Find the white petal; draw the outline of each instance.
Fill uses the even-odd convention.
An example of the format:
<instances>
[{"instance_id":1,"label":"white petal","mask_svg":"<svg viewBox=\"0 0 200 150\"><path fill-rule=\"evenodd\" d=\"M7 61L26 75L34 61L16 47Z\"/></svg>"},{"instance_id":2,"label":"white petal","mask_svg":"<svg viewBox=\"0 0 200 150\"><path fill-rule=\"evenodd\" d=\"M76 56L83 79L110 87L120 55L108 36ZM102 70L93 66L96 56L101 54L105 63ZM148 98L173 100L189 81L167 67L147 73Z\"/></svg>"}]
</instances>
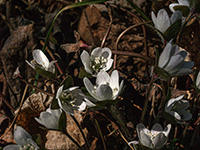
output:
<instances>
[{"instance_id":1,"label":"white petal","mask_svg":"<svg viewBox=\"0 0 200 150\"><path fill-rule=\"evenodd\" d=\"M92 107L96 106L92 101L85 97L84 99L86 104L88 107Z\"/></svg>"},{"instance_id":2,"label":"white petal","mask_svg":"<svg viewBox=\"0 0 200 150\"><path fill-rule=\"evenodd\" d=\"M111 87L106 84L101 84L97 89L96 91L99 99L102 100L112 100L113 94L113 92L111 88L109 88Z\"/></svg>"},{"instance_id":3,"label":"white petal","mask_svg":"<svg viewBox=\"0 0 200 150\"><path fill-rule=\"evenodd\" d=\"M172 108L177 101L181 100L184 96L185 95L182 95L176 98L171 98L165 105L165 111L167 112L171 111Z\"/></svg>"},{"instance_id":4,"label":"white petal","mask_svg":"<svg viewBox=\"0 0 200 150\"><path fill-rule=\"evenodd\" d=\"M20 126L17 126L14 131L14 138L16 143L22 146L25 145L29 144L28 143L27 140L28 138L32 139L31 135L25 130Z\"/></svg>"},{"instance_id":5,"label":"white petal","mask_svg":"<svg viewBox=\"0 0 200 150\"><path fill-rule=\"evenodd\" d=\"M175 23L176 21L182 18L182 14L181 11L177 10L179 11L175 11L170 18L171 24Z\"/></svg>"},{"instance_id":6,"label":"white petal","mask_svg":"<svg viewBox=\"0 0 200 150\"><path fill-rule=\"evenodd\" d=\"M49 61L45 54L40 50L38 49L36 50L35 50L32 52L33 58L38 64L42 66L46 69L48 69L49 65Z\"/></svg>"},{"instance_id":7,"label":"white petal","mask_svg":"<svg viewBox=\"0 0 200 150\"><path fill-rule=\"evenodd\" d=\"M45 112L41 112L40 115L39 119L37 118L35 118L37 122L38 122L44 126L49 129L58 129L58 127L59 117L56 116L48 112L44 111Z\"/></svg>"},{"instance_id":8,"label":"white petal","mask_svg":"<svg viewBox=\"0 0 200 150\"><path fill-rule=\"evenodd\" d=\"M116 70L112 71L112 73L110 79L109 84L112 89L116 88L119 89L119 75L117 70Z\"/></svg>"},{"instance_id":9,"label":"white petal","mask_svg":"<svg viewBox=\"0 0 200 150\"><path fill-rule=\"evenodd\" d=\"M170 20L168 15L165 9L161 9L161 11L160 9L157 15L157 19L156 28L158 28L163 34L170 25Z\"/></svg>"},{"instance_id":10,"label":"white petal","mask_svg":"<svg viewBox=\"0 0 200 150\"><path fill-rule=\"evenodd\" d=\"M57 100L63 91L63 89L64 85L63 85L60 87L59 88L57 91L56 96L56 98Z\"/></svg>"},{"instance_id":11,"label":"white petal","mask_svg":"<svg viewBox=\"0 0 200 150\"><path fill-rule=\"evenodd\" d=\"M168 137L166 137L164 133L160 133L158 134L157 134L155 138L153 140L154 149L161 149L166 143L168 139Z\"/></svg>"},{"instance_id":12,"label":"white petal","mask_svg":"<svg viewBox=\"0 0 200 150\"><path fill-rule=\"evenodd\" d=\"M168 42L164 49L159 58L158 66L161 68L163 68L168 62L171 56L172 45L170 41L169 44Z\"/></svg>"},{"instance_id":13,"label":"white petal","mask_svg":"<svg viewBox=\"0 0 200 150\"><path fill-rule=\"evenodd\" d=\"M169 5L169 9L173 12L175 12L174 6L180 5L177 3L173 3Z\"/></svg>"},{"instance_id":14,"label":"white petal","mask_svg":"<svg viewBox=\"0 0 200 150\"><path fill-rule=\"evenodd\" d=\"M63 110L67 113L71 115L74 115L74 109L73 111L72 106L66 103L61 103L60 99L58 99L58 104L62 110Z\"/></svg>"},{"instance_id":15,"label":"white petal","mask_svg":"<svg viewBox=\"0 0 200 150\"><path fill-rule=\"evenodd\" d=\"M182 5L185 5L189 7L190 5L190 1L188 0L178 0L178 3Z\"/></svg>"},{"instance_id":16,"label":"white petal","mask_svg":"<svg viewBox=\"0 0 200 150\"><path fill-rule=\"evenodd\" d=\"M108 59L108 61L105 68L102 70L107 71L112 67L113 61L113 59Z\"/></svg>"},{"instance_id":17,"label":"white petal","mask_svg":"<svg viewBox=\"0 0 200 150\"><path fill-rule=\"evenodd\" d=\"M105 47L106 48L102 48L102 56L108 59L110 59L112 55L112 52L109 48Z\"/></svg>"},{"instance_id":18,"label":"white petal","mask_svg":"<svg viewBox=\"0 0 200 150\"><path fill-rule=\"evenodd\" d=\"M86 102L82 101L81 105L78 106L78 111L82 111L85 110L87 105L86 106Z\"/></svg>"},{"instance_id":19,"label":"white petal","mask_svg":"<svg viewBox=\"0 0 200 150\"><path fill-rule=\"evenodd\" d=\"M200 72L199 70L196 81L196 85L199 89L200 87Z\"/></svg>"},{"instance_id":20,"label":"white petal","mask_svg":"<svg viewBox=\"0 0 200 150\"><path fill-rule=\"evenodd\" d=\"M165 128L163 132L165 135L166 136L168 137L169 134L171 129L171 124L168 124Z\"/></svg>"},{"instance_id":21,"label":"white petal","mask_svg":"<svg viewBox=\"0 0 200 150\"><path fill-rule=\"evenodd\" d=\"M140 140L141 144L152 149L154 147L152 142L149 136L142 131L140 133Z\"/></svg>"},{"instance_id":22,"label":"white petal","mask_svg":"<svg viewBox=\"0 0 200 150\"><path fill-rule=\"evenodd\" d=\"M96 57L100 57L102 54L102 49L99 47L95 48L91 53L91 56Z\"/></svg>"},{"instance_id":23,"label":"white petal","mask_svg":"<svg viewBox=\"0 0 200 150\"><path fill-rule=\"evenodd\" d=\"M87 72L91 74L92 74L92 70L90 66L90 58L89 60L90 57L87 51L84 50L81 55L80 57L86 71Z\"/></svg>"},{"instance_id":24,"label":"white petal","mask_svg":"<svg viewBox=\"0 0 200 150\"><path fill-rule=\"evenodd\" d=\"M163 131L163 130L162 126L158 123L155 123L152 128L151 131L151 133L162 131Z\"/></svg>"},{"instance_id":25,"label":"white petal","mask_svg":"<svg viewBox=\"0 0 200 150\"><path fill-rule=\"evenodd\" d=\"M25 60L28 65L30 66L34 69L35 69L35 65L26 60Z\"/></svg>"},{"instance_id":26,"label":"white petal","mask_svg":"<svg viewBox=\"0 0 200 150\"><path fill-rule=\"evenodd\" d=\"M137 134L139 139L141 139L140 132L144 130L145 129L147 128L144 126L144 124L140 123L138 124L137 124L136 128ZM147 129L147 130L148 130L149 129Z\"/></svg>"},{"instance_id":27,"label":"white petal","mask_svg":"<svg viewBox=\"0 0 200 150\"><path fill-rule=\"evenodd\" d=\"M180 51L179 53L171 57L170 61L169 62L165 68L162 68L169 73L169 74L174 71L178 70L182 65L184 62L184 60L187 54L188 53L184 51Z\"/></svg>"},{"instance_id":28,"label":"white petal","mask_svg":"<svg viewBox=\"0 0 200 150\"><path fill-rule=\"evenodd\" d=\"M154 12L152 10L151 14L152 20L155 26L156 23L157 25L157 19Z\"/></svg>"},{"instance_id":29,"label":"white petal","mask_svg":"<svg viewBox=\"0 0 200 150\"><path fill-rule=\"evenodd\" d=\"M100 71L97 75L96 82L97 87L98 86L102 84L106 84L109 83L110 77L108 73L104 71Z\"/></svg>"},{"instance_id":30,"label":"white petal","mask_svg":"<svg viewBox=\"0 0 200 150\"><path fill-rule=\"evenodd\" d=\"M5 146L3 150L20 150L20 148L23 148L19 145L9 144L11 145L7 145L6 148Z\"/></svg>"},{"instance_id":31,"label":"white petal","mask_svg":"<svg viewBox=\"0 0 200 150\"><path fill-rule=\"evenodd\" d=\"M88 78L85 77L83 80L85 86L87 90L90 94L93 98L94 97L97 101L99 98L97 96L96 92L93 85Z\"/></svg>"},{"instance_id":32,"label":"white petal","mask_svg":"<svg viewBox=\"0 0 200 150\"><path fill-rule=\"evenodd\" d=\"M60 109L53 109L49 108L45 111L48 112L55 116L59 118L62 112Z\"/></svg>"}]
</instances>

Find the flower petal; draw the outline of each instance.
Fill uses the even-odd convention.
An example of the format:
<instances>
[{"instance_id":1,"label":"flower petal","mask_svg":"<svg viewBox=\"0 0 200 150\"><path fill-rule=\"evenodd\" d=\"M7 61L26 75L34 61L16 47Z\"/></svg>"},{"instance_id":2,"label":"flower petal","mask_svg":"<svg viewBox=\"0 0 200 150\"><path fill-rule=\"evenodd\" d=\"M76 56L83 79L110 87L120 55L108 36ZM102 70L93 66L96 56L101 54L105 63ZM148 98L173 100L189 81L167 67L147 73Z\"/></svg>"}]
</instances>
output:
<instances>
[{"instance_id":1,"label":"flower petal","mask_svg":"<svg viewBox=\"0 0 200 150\"><path fill-rule=\"evenodd\" d=\"M105 58L110 59L112 55L112 53L110 49L106 47L105 47L103 48L102 49L102 56Z\"/></svg>"},{"instance_id":2,"label":"flower petal","mask_svg":"<svg viewBox=\"0 0 200 150\"><path fill-rule=\"evenodd\" d=\"M158 123L155 123L152 128L151 131L151 133L162 131L163 131L163 130L162 126Z\"/></svg>"},{"instance_id":3,"label":"flower petal","mask_svg":"<svg viewBox=\"0 0 200 150\"><path fill-rule=\"evenodd\" d=\"M100 71L97 75L96 82L97 87L98 86L102 84L106 84L109 83L110 77L108 73L104 71Z\"/></svg>"},{"instance_id":4,"label":"flower petal","mask_svg":"<svg viewBox=\"0 0 200 150\"><path fill-rule=\"evenodd\" d=\"M90 66L90 58L89 60L90 57L87 51L84 50L81 55L80 57L86 71L87 72L91 74L92 74L92 70Z\"/></svg>"},{"instance_id":5,"label":"flower petal","mask_svg":"<svg viewBox=\"0 0 200 150\"><path fill-rule=\"evenodd\" d=\"M151 15L151 17L154 24L154 25L157 24L157 19L154 12L152 10Z\"/></svg>"},{"instance_id":6,"label":"flower petal","mask_svg":"<svg viewBox=\"0 0 200 150\"><path fill-rule=\"evenodd\" d=\"M63 110L67 113L71 115L74 115L74 111L72 107L72 106L67 103L63 103L59 100L61 99L58 99L58 104L62 110ZM75 108L74 107L74 109L75 109Z\"/></svg>"},{"instance_id":7,"label":"flower petal","mask_svg":"<svg viewBox=\"0 0 200 150\"><path fill-rule=\"evenodd\" d=\"M161 149L166 143L168 139L168 137L166 137L164 133L160 133L156 135L152 142L153 142L154 147L152 148L157 149Z\"/></svg>"},{"instance_id":8,"label":"flower petal","mask_svg":"<svg viewBox=\"0 0 200 150\"><path fill-rule=\"evenodd\" d=\"M200 87L200 72L199 70L196 80L196 85L199 89Z\"/></svg>"},{"instance_id":9,"label":"flower petal","mask_svg":"<svg viewBox=\"0 0 200 150\"><path fill-rule=\"evenodd\" d=\"M152 142L150 138L147 134L142 131L140 133L140 140L141 144L152 149L154 147Z\"/></svg>"},{"instance_id":10,"label":"flower petal","mask_svg":"<svg viewBox=\"0 0 200 150\"><path fill-rule=\"evenodd\" d=\"M87 77L86 76L83 80L83 82L87 90L90 94L93 98L94 97L97 101L99 98L97 96L96 92L93 85Z\"/></svg>"},{"instance_id":11,"label":"flower petal","mask_svg":"<svg viewBox=\"0 0 200 150\"><path fill-rule=\"evenodd\" d=\"M177 20L182 19L182 15L181 11L177 10L179 11L175 11L170 18L171 24L175 23Z\"/></svg>"},{"instance_id":12,"label":"flower petal","mask_svg":"<svg viewBox=\"0 0 200 150\"><path fill-rule=\"evenodd\" d=\"M35 65L26 60L25 60L28 65L30 66L34 69L35 69Z\"/></svg>"},{"instance_id":13,"label":"flower petal","mask_svg":"<svg viewBox=\"0 0 200 150\"><path fill-rule=\"evenodd\" d=\"M112 89L116 88L119 89L119 74L117 70L112 71L112 75L111 73L109 84Z\"/></svg>"},{"instance_id":14,"label":"flower petal","mask_svg":"<svg viewBox=\"0 0 200 150\"><path fill-rule=\"evenodd\" d=\"M168 62L171 56L172 45L170 41L169 44L168 42L164 49L159 58L158 66L161 68L163 68Z\"/></svg>"},{"instance_id":15,"label":"flower petal","mask_svg":"<svg viewBox=\"0 0 200 150\"><path fill-rule=\"evenodd\" d=\"M36 121L44 126L49 129L58 129L58 127L59 117L56 116L48 112L44 111L45 112L41 112L40 115L39 119L37 118L35 118Z\"/></svg>"},{"instance_id":16,"label":"flower petal","mask_svg":"<svg viewBox=\"0 0 200 150\"><path fill-rule=\"evenodd\" d=\"M170 132L171 128L171 124L168 124L165 128L163 132L165 135L166 136L168 136Z\"/></svg>"},{"instance_id":17,"label":"flower petal","mask_svg":"<svg viewBox=\"0 0 200 150\"><path fill-rule=\"evenodd\" d=\"M112 67L113 61L113 59L108 59L108 61L105 68L102 70L107 71Z\"/></svg>"},{"instance_id":18,"label":"flower petal","mask_svg":"<svg viewBox=\"0 0 200 150\"><path fill-rule=\"evenodd\" d=\"M175 12L174 6L178 6L180 4L176 3L173 3L169 5L169 9L173 12Z\"/></svg>"},{"instance_id":19,"label":"flower petal","mask_svg":"<svg viewBox=\"0 0 200 150\"><path fill-rule=\"evenodd\" d=\"M32 52L33 58L37 63L45 68L45 70L47 70L49 66L49 61L45 54L41 51L41 50L37 49Z\"/></svg>"},{"instance_id":20,"label":"flower petal","mask_svg":"<svg viewBox=\"0 0 200 150\"><path fill-rule=\"evenodd\" d=\"M190 5L190 1L188 0L178 0L178 3L182 5L185 5L189 7Z\"/></svg>"},{"instance_id":21,"label":"flower petal","mask_svg":"<svg viewBox=\"0 0 200 150\"><path fill-rule=\"evenodd\" d=\"M180 51L180 52L173 56L171 58L167 66L164 68L163 69L169 73L170 75L170 73L175 71L179 69L182 65L184 62L185 56L186 58L187 52L185 51Z\"/></svg>"},{"instance_id":22,"label":"flower petal","mask_svg":"<svg viewBox=\"0 0 200 150\"><path fill-rule=\"evenodd\" d=\"M19 145L9 144L11 145L7 145L6 148L5 146L3 150L20 150L20 148L23 148Z\"/></svg>"},{"instance_id":23,"label":"flower petal","mask_svg":"<svg viewBox=\"0 0 200 150\"><path fill-rule=\"evenodd\" d=\"M97 90L96 90L99 100L112 100L113 95L113 91L112 91L111 87L106 84L100 84L102 85L98 86Z\"/></svg>"},{"instance_id":24,"label":"flower petal","mask_svg":"<svg viewBox=\"0 0 200 150\"><path fill-rule=\"evenodd\" d=\"M64 84L63 86L62 84L62 86L58 88L56 95L56 99L59 99L60 96L63 91Z\"/></svg>"},{"instance_id":25,"label":"flower petal","mask_svg":"<svg viewBox=\"0 0 200 150\"><path fill-rule=\"evenodd\" d=\"M91 52L91 56L98 57L100 57L102 54L102 48L98 47L96 48Z\"/></svg>"},{"instance_id":26,"label":"flower petal","mask_svg":"<svg viewBox=\"0 0 200 150\"><path fill-rule=\"evenodd\" d=\"M157 15L157 24L156 22L155 27L161 31L163 34L170 25L170 20L168 15L165 9L161 9L161 11L160 9Z\"/></svg>"},{"instance_id":27,"label":"flower petal","mask_svg":"<svg viewBox=\"0 0 200 150\"><path fill-rule=\"evenodd\" d=\"M20 126L16 126L15 130L14 131L14 137L15 141L18 145L23 146L28 144L27 140L28 138L32 139L31 135L25 130Z\"/></svg>"}]
</instances>

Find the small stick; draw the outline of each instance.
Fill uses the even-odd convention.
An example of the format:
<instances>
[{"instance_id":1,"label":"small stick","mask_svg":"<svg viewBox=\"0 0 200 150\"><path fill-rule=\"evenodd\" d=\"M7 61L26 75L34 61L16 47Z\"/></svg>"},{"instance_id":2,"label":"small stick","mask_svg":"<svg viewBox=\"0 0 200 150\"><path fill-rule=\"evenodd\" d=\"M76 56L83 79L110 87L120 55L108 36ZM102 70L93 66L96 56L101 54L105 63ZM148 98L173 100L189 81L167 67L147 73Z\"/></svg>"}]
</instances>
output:
<instances>
[{"instance_id":1,"label":"small stick","mask_svg":"<svg viewBox=\"0 0 200 150\"><path fill-rule=\"evenodd\" d=\"M28 89L28 84L26 84L26 86L21 100L20 104L19 109L12 122L10 126L9 127L0 138L0 140L7 134L14 124L14 123L16 120L20 111L21 111L22 105L24 101L26 93Z\"/></svg>"},{"instance_id":2,"label":"small stick","mask_svg":"<svg viewBox=\"0 0 200 150\"><path fill-rule=\"evenodd\" d=\"M8 102L4 95L0 92L0 96L5 104L9 107L9 109L13 110L11 111L14 112L15 110L12 105Z\"/></svg>"}]
</instances>

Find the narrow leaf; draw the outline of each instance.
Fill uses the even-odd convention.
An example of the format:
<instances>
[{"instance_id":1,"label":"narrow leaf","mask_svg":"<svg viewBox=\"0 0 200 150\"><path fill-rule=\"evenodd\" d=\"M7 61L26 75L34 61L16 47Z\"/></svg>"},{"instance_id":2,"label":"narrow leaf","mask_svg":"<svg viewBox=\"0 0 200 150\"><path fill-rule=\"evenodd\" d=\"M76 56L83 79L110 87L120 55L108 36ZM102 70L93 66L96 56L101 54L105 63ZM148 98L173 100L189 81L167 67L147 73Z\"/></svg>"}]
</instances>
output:
<instances>
[{"instance_id":1,"label":"narrow leaf","mask_svg":"<svg viewBox=\"0 0 200 150\"><path fill-rule=\"evenodd\" d=\"M59 120L59 130L63 132L64 133L66 133L66 125L67 121L66 118L66 114L62 109L62 113Z\"/></svg>"}]
</instances>

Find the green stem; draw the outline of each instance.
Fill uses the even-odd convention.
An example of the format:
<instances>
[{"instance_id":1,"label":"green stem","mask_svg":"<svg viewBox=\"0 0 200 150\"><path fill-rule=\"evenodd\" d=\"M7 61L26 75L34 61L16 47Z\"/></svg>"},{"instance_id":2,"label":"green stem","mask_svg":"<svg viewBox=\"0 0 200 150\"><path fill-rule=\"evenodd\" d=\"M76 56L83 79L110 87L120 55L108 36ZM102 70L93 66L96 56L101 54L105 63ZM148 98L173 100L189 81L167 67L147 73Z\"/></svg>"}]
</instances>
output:
<instances>
[{"instance_id":1,"label":"green stem","mask_svg":"<svg viewBox=\"0 0 200 150\"><path fill-rule=\"evenodd\" d=\"M89 150L89 146L90 147L88 142L87 141L82 129L75 117L72 115L70 115L74 121L77 125L85 141L87 149Z\"/></svg>"},{"instance_id":2,"label":"green stem","mask_svg":"<svg viewBox=\"0 0 200 150\"><path fill-rule=\"evenodd\" d=\"M115 105L111 105L109 110L109 108L107 108L115 119L116 119L120 126L123 133L124 135L125 133L126 140L127 138L129 142L131 139L131 135L128 133L130 133L127 128L125 123L124 123L120 113L116 107Z\"/></svg>"},{"instance_id":3,"label":"green stem","mask_svg":"<svg viewBox=\"0 0 200 150\"><path fill-rule=\"evenodd\" d=\"M148 90L146 96L145 101L143 107L142 114L141 115L140 122L143 122L144 120L145 114L146 112L149 99L148 99L150 94L151 88L153 84L154 80L154 75L152 75L151 80L149 84Z\"/></svg>"}]
</instances>

